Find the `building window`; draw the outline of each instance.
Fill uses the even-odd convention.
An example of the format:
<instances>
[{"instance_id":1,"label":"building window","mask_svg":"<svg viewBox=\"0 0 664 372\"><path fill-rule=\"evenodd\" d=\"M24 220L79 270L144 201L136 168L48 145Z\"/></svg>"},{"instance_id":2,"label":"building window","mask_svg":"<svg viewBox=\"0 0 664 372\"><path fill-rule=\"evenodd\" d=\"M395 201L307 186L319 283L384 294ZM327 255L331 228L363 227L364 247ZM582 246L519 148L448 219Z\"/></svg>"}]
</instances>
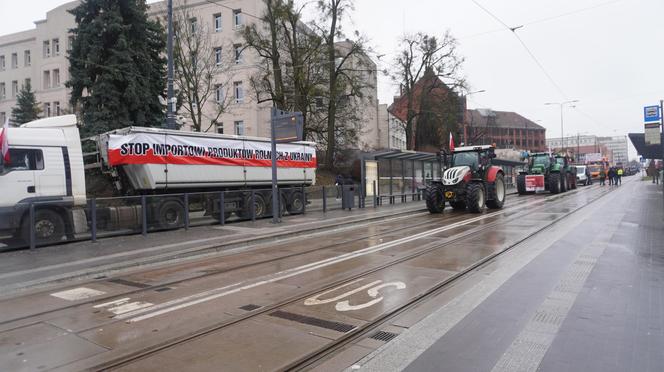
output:
<instances>
[{"instance_id":1,"label":"building window","mask_svg":"<svg viewBox=\"0 0 664 372\"><path fill-rule=\"evenodd\" d=\"M224 134L224 130L223 123L217 122L215 122L216 130L217 133L220 134Z\"/></svg>"},{"instance_id":2,"label":"building window","mask_svg":"<svg viewBox=\"0 0 664 372\"><path fill-rule=\"evenodd\" d=\"M0 100L2 100L6 98L6 87L4 82L2 83L0 83ZM4 122L3 123L4 125Z\"/></svg>"},{"instance_id":3,"label":"building window","mask_svg":"<svg viewBox=\"0 0 664 372\"><path fill-rule=\"evenodd\" d=\"M215 96L216 102L221 104L222 103L224 99L223 90L223 86L221 85L216 85L215 88Z\"/></svg>"},{"instance_id":4,"label":"building window","mask_svg":"<svg viewBox=\"0 0 664 372\"><path fill-rule=\"evenodd\" d=\"M243 103L244 101L244 93L243 88L241 80L240 82L234 82L234 86L235 102L238 103Z\"/></svg>"},{"instance_id":5,"label":"building window","mask_svg":"<svg viewBox=\"0 0 664 372\"><path fill-rule=\"evenodd\" d=\"M6 113L4 112L0 112L0 122L2 122L4 126L4 123L6 120Z\"/></svg>"},{"instance_id":6,"label":"building window","mask_svg":"<svg viewBox=\"0 0 664 372\"><path fill-rule=\"evenodd\" d=\"M189 21L190 23L190 31L193 35L194 34L197 32L197 20L194 16L192 19L191 17Z\"/></svg>"},{"instance_id":7,"label":"building window","mask_svg":"<svg viewBox=\"0 0 664 372\"><path fill-rule=\"evenodd\" d=\"M44 103L43 111L46 118L51 116L51 107L50 103Z\"/></svg>"},{"instance_id":8,"label":"building window","mask_svg":"<svg viewBox=\"0 0 664 372\"><path fill-rule=\"evenodd\" d=\"M242 45L240 44L234 44L235 63L238 64L242 63Z\"/></svg>"},{"instance_id":9,"label":"building window","mask_svg":"<svg viewBox=\"0 0 664 372\"><path fill-rule=\"evenodd\" d=\"M323 109L324 107L324 101L323 97L317 96L319 97L315 97L315 105L317 109Z\"/></svg>"},{"instance_id":10,"label":"building window","mask_svg":"<svg viewBox=\"0 0 664 372\"><path fill-rule=\"evenodd\" d=\"M43 42L43 57L46 58L50 57L51 54L50 41L47 40Z\"/></svg>"},{"instance_id":11,"label":"building window","mask_svg":"<svg viewBox=\"0 0 664 372\"><path fill-rule=\"evenodd\" d=\"M59 69L54 69L53 72L53 81L52 83L53 87L57 87L60 86L60 73Z\"/></svg>"},{"instance_id":12,"label":"building window","mask_svg":"<svg viewBox=\"0 0 664 372\"><path fill-rule=\"evenodd\" d=\"M11 56L11 67L12 69L16 69L18 66L18 54L16 53L12 53Z\"/></svg>"},{"instance_id":13,"label":"building window","mask_svg":"<svg viewBox=\"0 0 664 372\"><path fill-rule=\"evenodd\" d=\"M221 32L222 28L222 22L221 13L218 13L213 15L214 25L215 32Z\"/></svg>"},{"instance_id":14,"label":"building window","mask_svg":"<svg viewBox=\"0 0 664 372\"><path fill-rule=\"evenodd\" d=\"M27 90L29 87L31 91L31 80L30 78L26 78L24 81L24 86Z\"/></svg>"},{"instance_id":15,"label":"building window","mask_svg":"<svg viewBox=\"0 0 664 372\"><path fill-rule=\"evenodd\" d=\"M17 96L18 90L18 81L12 81L12 98L15 98Z\"/></svg>"},{"instance_id":16,"label":"building window","mask_svg":"<svg viewBox=\"0 0 664 372\"><path fill-rule=\"evenodd\" d=\"M58 56L60 55L59 40L58 38L54 38L56 39L52 39L52 46L53 56Z\"/></svg>"},{"instance_id":17,"label":"building window","mask_svg":"<svg viewBox=\"0 0 664 372\"><path fill-rule=\"evenodd\" d=\"M240 135L240 136L244 135L245 132L244 121L235 121L234 124L234 131L235 135Z\"/></svg>"},{"instance_id":18,"label":"building window","mask_svg":"<svg viewBox=\"0 0 664 372\"><path fill-rule=\"evenodd\" d=\"M235 9L234 11L233 9L234 27L237 29L241 28L243 24L243 18L241 9Z\"/></svg>"},{"instance_id":19,"label":"building window","mask_svg":"<svg viewBox=\"0 0 664 372\"><path fill-rule=\"evenodd\" d=\"M68 37L67 49L68 51L72 49L74 40L74 36L68 36Z\"/></svg>"},{"instance_id":20,"label":"building window","mask_svg":"<svg viewBox=\"0 0 664 372\"><path fill-rule=\"evenodd\" d=\"M220 66L222 63L222 48L220 47L218 47L214 49L215 55L215 62L217 66Z\"/></svg>"},{"instance_id":21,"label":"building window","mask_svg":"<svg viewBox=\"0 0 664 372\"><path fill-rule=\"evenodd\" d=\"M24 66L27 67L31 65L31 54L30 50L25 50L24 53Z\"/></svg>"},{"instance_id":22,"label":"building window","mask_svg":"<svg viewBox=\"0 0 664 372\"><path fill-rule=\"evenodd\" d=\"M44 71L43 74L43 89L49 89L51 86L50 71Z\"/></svg>"},{"instance_id":23,"label":"building window","mask_svg":"<svg viewBox=\"0 0 664 372\"><path fill-rule=\"evenodd\" d=\"M3 55L1 56L0 57L0 71L4 71L5 69L5 56Z\"/></svg>"},{"instance_id":24,"label":"building window","mask_svg":"<svg viewBox=\"0 0 664 372\"><path fill-rule=\"evenodd\" d=\"M53 111L56 117L57 116L61 115L60 107L60 103L58 101L54 101L56 102L53 102Z\"/></svg>"}]
</instances>

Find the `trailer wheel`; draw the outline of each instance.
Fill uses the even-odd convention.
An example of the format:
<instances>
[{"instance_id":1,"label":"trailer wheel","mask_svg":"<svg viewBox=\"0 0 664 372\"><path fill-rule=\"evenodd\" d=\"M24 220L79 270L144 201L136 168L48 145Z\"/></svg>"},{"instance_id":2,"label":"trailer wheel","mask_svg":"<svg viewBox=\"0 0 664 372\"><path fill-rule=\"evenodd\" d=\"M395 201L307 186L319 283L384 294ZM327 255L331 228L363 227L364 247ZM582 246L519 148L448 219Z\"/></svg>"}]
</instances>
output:
<instances>
[{"instance_id":1,"label":"trailer wheel","mask_svg":"<svg viewBox=\"0 0 664 372\"><path fill-rule=\"evenodd\" d=\"M41 209L35 211L34 221L35 239L37 245L41 245L53 243L61 241L65 234L65 225L62 216L53 210L47 209ZM29 215L26 214L21 225L21 236L26 243L30 243L30 222Z\"/></svg>"},{"instance_id":2,"label":"trailer wheel","mask_svg":"<svg viewBox=\"0 0 664 372\"><path fill-rule=\"evenodd\" d=\"M254 193L254 208L255 218L262 218L266 216L267 211L265 198L259 193ZM240 213L240 217L246 219L252 219L251 201L252 199L251 195L247 195L244 200L243 208Z\"/></svg>"},{"instance_id":3,"label":"trailer wheel","mask_svg":"<svg viewBox=\"0 0 664 372\"><path fill-rule=\"evenodd\" d=\"M158 206L157 217L157 221L160 228L167 229L171 229L178 228L183 226L184 216L184 206L178 200L170 199L163 202Z\"/></svg>"},{"instance_id":4,"label":"trailer wheel","mask_svg":"<svg viewBox=\"0 0 664 372\"><path fill-rule=\"evenodd\" d=\"M304 196L301 191L296 191L291 194L290 202L286 206L288 213L292 215L299 214L303 213L305 205Z\"/></svg>"},{"instance_id":5,"label":"trailer wheel","mask_svg":"<svg viewBox=\"0 0 664 372\"><path fill-rule=\"evenodd\" d=\"M486 202L485 194L483 185L480 183L474 182L469 184L468 183L466 194L467 199L466 203L469 211L473 213L480 213L484 207Z\"/></svg>"}]
</instances>

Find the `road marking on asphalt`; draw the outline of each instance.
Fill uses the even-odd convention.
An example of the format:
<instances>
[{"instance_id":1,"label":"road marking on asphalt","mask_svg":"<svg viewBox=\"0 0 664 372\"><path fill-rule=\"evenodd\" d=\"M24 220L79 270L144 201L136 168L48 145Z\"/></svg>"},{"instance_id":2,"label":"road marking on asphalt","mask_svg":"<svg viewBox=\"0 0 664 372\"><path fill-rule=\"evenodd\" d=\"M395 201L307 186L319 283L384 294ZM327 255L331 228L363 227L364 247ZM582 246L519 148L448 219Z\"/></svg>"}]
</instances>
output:
<instances>
[{"instance_id":1,"label":"road marking on asphalt","mask_svg":"<svg viewBox=\"0 0 664 372\"><path fill-rule=\"evenodd\" d=\"M397 281L385 283L381 280L377 280L357 288L343 293L335 297L320 300L320 297L324 296L327 294L335 292L342 288L344 288L364 280L366 278L360 278L323 292L309 298L304 301L304 305L309 306L314 306L336 302L335 309L341 312L364 309L382 301L383 297L378 297L380 289L388 287L394 287L398 289L405 289L407 284ZM338 301L344 298L347 298L356 293L366 290L367 290L367 294L374 299L361 304L354 305L350 305L350 300Z\"/></svg>"},{"instance_id":2,"label":"road marking on asphalt","mask_svg":"<svg viewBox=\"0 0 664 372\"><path fill-rule=\"evenodd\" d=\"M49 294L54 297L55 297L69 301L75 301L82 300L102 295L106 293L106 292L101 291L83 287L76 288L67 290L53 293Z\"/></svg>"},{"instance_id":3,"label":"road marking on asphalt","mask_svg":"<svg viewBox=\"0 0 664 372\"><path fill-rule=\"evenodd\" d=\"M128 322L137 322L154 317L236 293L279 281L352 259L391 248L445 231L497 216L505 212L501 211L472 218L435 229L362 249L357 251L344 254L275 273L263 276L252 282L245 281L183 297L152 306L116 316L117 319L128 319ZM538 199L532 202L523 204L521 209L542 202Z\"/></svg>"},{"instance_id":4,"label":"road marking on asphalt","mask_svg":"<svg viewBox=\"0 0 664 372\"><path fill-rule=\"evenodd\" d=\"M152 303L140 301L130 302L131 298L123 298L117 300L100 304L93 306L93 308L106 308L106 310L116 315L122 314L148 307L153 305Z\"/></svg>"},{"instance_id":5,"label":"road marking on asphalt","mask_svg":"<svg viewBox=\"0 0 664 372\"><path fill-rule=\"evenodd\" d=\"M406 289L406 284L400 281L395 281L393 282L383 283L368 289L367 294L374 299L362 304L351 305L349 300L338 302L335 306L335 310L342 312L348 311L359 310L366 308L381 302L384 297L377 297L380 289L390 287L394 287L397 289Z\"/></svg>"}]
</instances>

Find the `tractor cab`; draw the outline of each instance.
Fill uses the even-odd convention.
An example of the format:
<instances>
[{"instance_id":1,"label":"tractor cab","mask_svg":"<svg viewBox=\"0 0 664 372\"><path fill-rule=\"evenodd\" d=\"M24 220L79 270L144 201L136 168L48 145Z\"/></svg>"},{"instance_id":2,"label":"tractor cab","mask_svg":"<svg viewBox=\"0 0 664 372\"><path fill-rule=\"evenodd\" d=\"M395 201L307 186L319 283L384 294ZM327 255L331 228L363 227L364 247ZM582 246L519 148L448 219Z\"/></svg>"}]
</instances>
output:
<instances>
[{"instance_id":1,"label":"tractor cab","mask_svg":"<svg viewBox=\"0 0 664 372\"><path fill-rule=\"evenodd\" d=\"M493 146L484 145L482 146L469 146L459 147L454 150L451 157L451 161L447 164L449 168L452 168L465 166L469 167L474 176L480 176L481 173L486 170L491 163L491 159L495 158L496 156Z\"/></svg>"}]
</instances>

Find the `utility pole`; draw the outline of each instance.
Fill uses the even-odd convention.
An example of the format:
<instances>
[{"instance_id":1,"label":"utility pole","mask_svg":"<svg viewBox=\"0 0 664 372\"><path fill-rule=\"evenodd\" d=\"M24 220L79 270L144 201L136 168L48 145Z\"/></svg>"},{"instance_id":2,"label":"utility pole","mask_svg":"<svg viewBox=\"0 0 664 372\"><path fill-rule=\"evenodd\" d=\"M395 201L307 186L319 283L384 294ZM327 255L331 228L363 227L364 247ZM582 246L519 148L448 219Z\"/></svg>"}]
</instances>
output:
<instances>
[{"instance_id":1,"label":"utility pole","mask_svg":"<svg viewBox=\"0 0 664 372\"><path fill-rule=\"evenodd\" d=\"M577 132L577 145L576 158L576 162L578 163L580 147L580 134L581 133Z\"/></svg>"},{"instance_id":2,"label":"utility pole","mask_svg":"<svg viewBox=\"0 0 664 372\"><path fill-rule=\"evenodd\" d=\"M570 101L558 102L548 102L544 104L547 105L559 105L560 107L560 113L561 135L561 146L564 153L565 147L564 129L563 124L563 109L564 105L579 102L579 100L568 100Z\"/></svg>"},{"instance_id":3,"label":"utility pole","mask_svg":"<svg viewBox=\"0 0 664 372\"><path fill-rule=\"evenodd\" d=\"M664 100L660 100L660 121L661 125L660 127L661 133L664 133ZM664 166L664 141L660 141L660 145L662 148L662 156L663 168ZM664 201L664 180L661 180L663 185L662 189L663 191L663 203ZM662 134L660 134L660 139L662 136Z\"/></svg>"},{"instance_id":4,"label":"utility pole","mask_svg":"<svg viewBox=\"0 0 664 372\"><path fill-rule=\"evenodd\" d=\"M168 26L167 49L167 105L166 128L169 129L176 129L175 118L175 110L176 100L174 96L174 74L173 51L173 0L168 0Z\"/></svg>"}]
</instances>

